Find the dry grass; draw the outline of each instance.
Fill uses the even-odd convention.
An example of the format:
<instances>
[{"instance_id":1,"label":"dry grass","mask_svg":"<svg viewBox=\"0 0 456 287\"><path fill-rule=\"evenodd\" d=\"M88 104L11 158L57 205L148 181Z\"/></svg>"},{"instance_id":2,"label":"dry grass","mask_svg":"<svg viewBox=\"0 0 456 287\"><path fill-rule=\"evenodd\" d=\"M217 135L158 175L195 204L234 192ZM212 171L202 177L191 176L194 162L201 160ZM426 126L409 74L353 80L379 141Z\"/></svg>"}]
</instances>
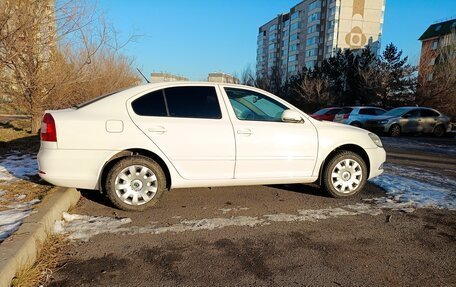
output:
<instances>
[{"instance_id":1,"label":"dry grass","mask_svg":"<svg viewBox=\"0 0 456 287\"><path fill-rule=\"evenodd\" d=\"M13 280L11 286L18 287L32 287L44 285L50 281L54 270L61 266L66 259L65 249L69 243L63 235L51 235L43 244L38 257L37 260L32 267L19 271Z\"/></svg>"},{"instance_id":2,"label":"dry grass","mask_svg":"<svg viewBox=\"0 0 456 287\"><path fill-rule=\"evenodd\" d=\"M0 155L3 155L7 153L15 150L23 152L31 153L35 153L38 151L40 142L38 135L32 135L30 132L30 120L26 119L17 119L19 120L5 121L0 121Z\"/></svg>"}]
</instances>

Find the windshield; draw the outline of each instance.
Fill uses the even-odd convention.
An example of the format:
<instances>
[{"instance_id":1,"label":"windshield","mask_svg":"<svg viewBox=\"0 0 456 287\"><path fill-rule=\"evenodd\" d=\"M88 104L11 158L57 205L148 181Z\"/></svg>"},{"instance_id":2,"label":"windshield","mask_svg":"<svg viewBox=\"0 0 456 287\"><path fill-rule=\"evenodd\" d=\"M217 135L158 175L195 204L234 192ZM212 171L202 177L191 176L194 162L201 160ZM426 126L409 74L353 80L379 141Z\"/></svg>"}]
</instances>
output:
<instances>
[{"instance_id":1,"label":"windshield","mask_svg":"<svg viewBox=\"0 0 456 287\"><path fill-rule=\"evenodd\" d=\"M405 113L411 109L408 108L395 108L383 114L385 116L390 116L397 117L401 116Z\"/></svg>"}]
</instances>

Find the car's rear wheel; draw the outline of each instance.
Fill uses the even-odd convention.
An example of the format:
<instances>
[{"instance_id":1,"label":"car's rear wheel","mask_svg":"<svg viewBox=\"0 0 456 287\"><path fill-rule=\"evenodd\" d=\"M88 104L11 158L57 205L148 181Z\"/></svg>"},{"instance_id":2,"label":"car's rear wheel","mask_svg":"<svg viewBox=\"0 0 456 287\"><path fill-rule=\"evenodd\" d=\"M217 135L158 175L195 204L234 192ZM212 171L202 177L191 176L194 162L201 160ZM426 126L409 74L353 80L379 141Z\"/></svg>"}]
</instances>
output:
<instances>
[{"instance_id":1,"label":"car's rear wheel","mask_svg":"<svg viewBox=\"0 0 456 287\"><path fill-rule=\"evenodd\" d=\"M365 186L367 179L367 166L363 159L356 153L348 151L339 151L331 158L324 168L322 176L323 176L322 181L323 188L333 197L346 197L358 194Z\"/></svg>"},{"instance_id":2,"label":"car's rear wheel","mask_svg":"<svg viewBox=\"0 0 456 287\"><path fill-rule=\"evenodd\" d=\"M401 136L400 135L401 133L401 129L399 125L398 124L394 124L390 127L389 131L389 135L393 137Z\"/></svg>"},{"instance_id":3,"label":"car's rear wheel","mask_svg":"<svg viewBox=\"0 0 456 287\"><path fill-rule=\"evenodd\" d=\"M108 173L105 182L105 189L108 197L115 206L123 210L136 211L141 211L148 207L152 206L156 204L166 188L166 178L160 165L145 156L137 155L122 159L115 164Z\"/></svg>"},{"instance_id":4,"label":"car's rear wheel","mask_svg":"<svg viewBox=\"0 0 456 287\"><path fill-rule=\"evenodd\" d=\"M441 137L445 135L445 127L443 125L439 125L435 127L433 132L434 136L439 137Z\"/></svg>"}]
</instances>

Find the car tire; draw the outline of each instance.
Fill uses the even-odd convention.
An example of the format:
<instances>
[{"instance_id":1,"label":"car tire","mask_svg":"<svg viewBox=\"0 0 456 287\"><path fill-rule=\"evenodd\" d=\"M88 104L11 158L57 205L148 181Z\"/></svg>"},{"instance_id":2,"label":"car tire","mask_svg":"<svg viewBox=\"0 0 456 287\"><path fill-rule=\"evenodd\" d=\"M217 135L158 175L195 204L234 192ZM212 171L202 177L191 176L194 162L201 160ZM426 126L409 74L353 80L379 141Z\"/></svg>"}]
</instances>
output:
<instances>
[{"instance_id":1,"label":"car tire","mask_svg":"<svg viewBox=\"0 0 456 287\"><path fill-rule=\"evenodd\" d=\"M357 122L353 122L349 125L356 127L361 127L361 123Z\"/></svg>"},{"instance_id":2,"label":"car tire","mask_svg":"<svg viewBox=\"0 0 456 287\"><path fill-rule=\"evenodd\" d=\"M435 127L433 133L435 137L441 137L445 135L445 127L443 125L439 125Z\"/></svg>"},{"instance_id":3,"label":"car tire","mask_svg":"<svg viewBox=\"0 0 456 287\"><path fill-rule=\"evenodd\" d=\"M401 129L399 125L398 124L394 124L390 127L389 131L389 135L392 137L396 137L400 136L401 133Z\"/></svg>"},{"instance_id":4,"label":"car tire","mask_svg":"<svg viewBox=\"0 0 456 287\"><path fill-rule=\"evenodd\" d=\"M128 211L141 211L156 204L166 189L166 177L160 165L151 159L147 157L139 155L134 155L120 160L109 170L105 182L105 189L107 196L110 200L117 208Z\"/></svg>"},{"instance_id":5,"label":"car tire","mask_svg":"<svg viewBox=\"0 0 456 287\"><path fill-rule=\"evenodd\" d=\"M368 174L366 164L362 158L356 153L349 151L338 151L326 164L322 173L322 187L327 193L333 197L338 198L353 196L361 192L366 184Z\"/></svg>"}]
</instances>

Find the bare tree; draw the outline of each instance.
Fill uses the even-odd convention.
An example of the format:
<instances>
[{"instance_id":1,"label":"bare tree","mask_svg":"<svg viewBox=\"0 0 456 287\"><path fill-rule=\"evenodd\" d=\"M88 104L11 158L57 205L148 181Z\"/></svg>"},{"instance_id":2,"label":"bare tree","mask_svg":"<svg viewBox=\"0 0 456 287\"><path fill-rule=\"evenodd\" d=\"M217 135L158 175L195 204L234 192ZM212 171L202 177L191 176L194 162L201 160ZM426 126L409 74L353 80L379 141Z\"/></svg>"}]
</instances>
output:
<instances>
[{"instance_id":1,"label":"bare tree","mask_svg":"<svg viewBox=\"0 0 456 287\"><path fill-rule=\"evenodd\" d=\"M294 86L295 91L298 97L297 101L301 103L299 104L304 107L309 111L315 109L322 107L334 105L335 99L331 92L330 82L328 78L323 76L319 74L317 75L315 71L310 71L306 70L301 76Z\"/></svg>"},{"instance_id":2,"label":"bare tree","mask_svg":"<svg viewBox=\"0 0 456 287\"><path fill-rule=\"evenodd\" d=\"M54 1L46 0L17 0L13 1L1 1L0 6L0 66L0 87L2 92L11 97L13 105L21 112L31 115L31 129L33 133L37 132L40 126L40 119L45 109L62 107L74 102L120 87L128 86L138 81L129 65L129 60L119 54L120 46L116 41L115 32L96 11L96 9L83 1L58 1L54 6ZM110 85L105 84L107 79L118 80ZM127 75L128 81L121 81L120 77ZM85 93L87 89L92 89L93 93ZM117 77L112 75L119 70Z\"/></svg>"}]
</instances>

